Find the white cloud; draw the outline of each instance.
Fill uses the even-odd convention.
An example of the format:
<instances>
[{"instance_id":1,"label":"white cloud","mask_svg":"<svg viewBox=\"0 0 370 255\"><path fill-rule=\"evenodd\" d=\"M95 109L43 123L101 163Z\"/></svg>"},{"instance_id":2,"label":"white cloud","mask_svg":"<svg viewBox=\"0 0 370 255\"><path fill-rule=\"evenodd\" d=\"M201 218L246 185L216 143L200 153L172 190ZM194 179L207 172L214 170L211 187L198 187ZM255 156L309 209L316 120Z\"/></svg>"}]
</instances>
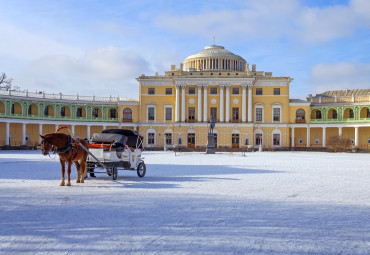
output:
<instances>
[{"instance_id":1,"label":"white cloud","mask_svg":"<svg viewBox=\"0 0 370 255\"><path fill-rule=\"evenodd\" d=\"M356 29L363 27L370 27L369 1L365 0L352 0L348 6L343 5L329 6L319 8L305 7L295 0L288 0L284 1L248 1L238 10L231 9L215 10L207 10L197 14L188 14L180 16L165 13L154 18L154 23L157 27L166 29L182 35L195 35L210 39L214 35L224 41L229 39L249 41L258 38L269 38L271 39L290 38L291 40L310 43L318 43L344 37L353 34Z\"/></svg>"},{"instance_id":2,"label":"white cloud","mask_svg":"<svg viewBox=\"0 0 370 255\"><path fill-rule=\"evenodd\" d=\"M15 81L22 89L37 90L43 90L49 93L56 93L61 92L65 94L71 94L90 95L94 94L98 95L107 96L111 95L115 96L119 95L123 97L138 98L138 85L135 78L144 73L149 71L149 63L139 55L128 50L111 47L89 50L83 57L76 59L66 56L57 56L45 57L33 62L24 70L20 72L13 77Z\"/></svg>"},{"instance_id":3,"label":"white cloud","mask_svg":"<svg viewBox=\"0 0 370 255\"><path fill-rule=\"evenodd\" d=\"M370 89L370 64L339 62L341 63L325 64L318 64L313 67L311 71L311 79L312 88L314 93L321 93L325 91L332 90L355 89Z\"/></svg>"}]
</instances>

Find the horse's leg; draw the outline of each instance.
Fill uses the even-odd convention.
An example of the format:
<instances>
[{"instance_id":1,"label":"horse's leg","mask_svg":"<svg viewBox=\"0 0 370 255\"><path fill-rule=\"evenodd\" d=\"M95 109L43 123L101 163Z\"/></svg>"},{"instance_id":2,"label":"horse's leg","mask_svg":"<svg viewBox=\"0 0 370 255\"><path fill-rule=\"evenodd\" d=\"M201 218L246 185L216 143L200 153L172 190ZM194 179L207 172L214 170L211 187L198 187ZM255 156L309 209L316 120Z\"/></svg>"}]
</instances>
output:
<instances>
[{"instance_id":1,"label":"horse's leg","mask_svg":"<svg viewBox=\"0 0 370 255\"><path fill-rule=\"evenodd\" d=\"M70 186L71 186L70 177L71 172L71 168L72 162L70 161L68 161L68 167L67 171L68 175L67 180L67 184L65 185Z\"/></svg>"},{"instance_id":2,"label":"horse's leg","mask_svg":"<svg viewBox=\"0 0 370 255\"><path fill-rule=\"evenodd\" d=\"M81 167L78 161L73 162L75 163L77 171L77 176L76 183L80 183L81 173Z\"/></svg>"},{"instance_id":3,"label":"horse's leg","mask_svg":"<svg viewBox=\"0 0 370 255\"><path fill-rule=\"evenodd\" d=\"M85 158L82 158L80 161L80 167L81 181L79 182L84 183L85 176L87 175L87 164Z\"/></svg>"},{"instance_id":4,"label":"horse's leg","mask_svg":"<svg viewBox=\"0 0 370 255\"><path fill-rule=\"evenodd\" d=\"M60 162L62 167L61 171L62 169L62 177L61 181L60 186L64 186L65 184L65 161L61 159L60 158Z\"/></svg>"}]
</instances>

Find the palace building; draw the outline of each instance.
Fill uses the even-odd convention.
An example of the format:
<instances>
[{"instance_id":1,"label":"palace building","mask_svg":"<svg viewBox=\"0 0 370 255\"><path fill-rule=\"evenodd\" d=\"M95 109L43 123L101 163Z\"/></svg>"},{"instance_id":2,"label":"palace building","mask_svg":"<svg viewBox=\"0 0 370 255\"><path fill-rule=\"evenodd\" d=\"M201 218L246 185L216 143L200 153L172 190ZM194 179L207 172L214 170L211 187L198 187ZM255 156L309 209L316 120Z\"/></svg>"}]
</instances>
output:
<instances>
[{"instance_id":1,"label":"palace building","mask_svg":"<svg viewBox=\"0 0 370 255\"><path fill-rule=\"evenodd\" d=\"M249 65L246 60L221 46L211 45L185 59L178 68L174 65L161 76L157 73L153 76L142 75L137 78L139 89L139 99L132 99L109 97L81 96L10 91L0 91L0 147L36 145L40 143L39 134L54 132L59 126L67 126L76 137L89 138L94 133L109 128L135 129L145 137L144 147L149 148L171 148L177 146L192 148L206 146L209 129L209 120L212 115L217 124L214 130L217 147L233 148L258 147L269 148L292 147L326 147L328 139L332 136L337 136L349 138L355 147L366 148L370 143L370 90L329 91L315 96L309 95L307 100L290 99L289 88L293 79L289 77L274 76L271 72L257 71L256 65Z\"/></svg>"}]
</instances>

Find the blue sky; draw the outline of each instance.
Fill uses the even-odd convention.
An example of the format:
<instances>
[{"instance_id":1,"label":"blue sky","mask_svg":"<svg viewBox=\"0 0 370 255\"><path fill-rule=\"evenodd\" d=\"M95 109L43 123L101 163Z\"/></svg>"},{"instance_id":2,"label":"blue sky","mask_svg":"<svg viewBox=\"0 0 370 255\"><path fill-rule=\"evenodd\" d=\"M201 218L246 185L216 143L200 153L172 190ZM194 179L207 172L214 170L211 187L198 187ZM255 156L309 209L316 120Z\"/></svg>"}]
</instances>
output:
<instances>
[{"instance_id":1,"label":"blue sky","mask_svg":"<svg viewBox=\"0 0 370 255\"><path fill-rule=\"evenodd\" d=\"M179 65L186 57L201 50L206 46L213 44L213 36L217 44L241 56L250 64L256 64L259 71L269 71L278 76L289 76L295 79L291 84L291 98L304 98L309 94L315 94L329 90L370 88L370 0L332 1L267 0L255 1L117 1L80 0L71 1L52 1L0 0L3 12L0 18L0 72L4 72L14 79L14 84L30 91L42 90L48 93L55 93L88 95L115 96L138 98L138 82L134 79L142 74L151 75L169 70L171 64Z\"/></svg>"}]
</instances>

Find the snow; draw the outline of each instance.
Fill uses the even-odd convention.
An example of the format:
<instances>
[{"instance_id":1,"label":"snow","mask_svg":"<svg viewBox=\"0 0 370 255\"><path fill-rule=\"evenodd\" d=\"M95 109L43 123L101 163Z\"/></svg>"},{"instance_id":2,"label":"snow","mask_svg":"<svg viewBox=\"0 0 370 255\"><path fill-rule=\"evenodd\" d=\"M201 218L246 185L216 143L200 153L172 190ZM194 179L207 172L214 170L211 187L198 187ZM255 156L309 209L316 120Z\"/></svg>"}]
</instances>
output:
<instances>
[{"instance_id":1,"label":"snow","mask_svg":"<svg viewBox=\"0 0 370 255\"><path fill-rule=\"evenodd\" d=\"M39 151L0 151L0 254L370 254L370 163L368 154L358 154L306 152L262 152L246 153L246 157L239 153L220 153L213 155L201 153L185 153L176 155L172 152L144 152L147 171L145 178L138 178L135 171L119 171L119 179L114 181L105 174L97 174L97 178L87 179L84 184L72 183L71 187L59 186L61 175L58 157L43 157ZM76 179L76 171L73 166L72 175Z\"/></svg>"}]
</instances>

